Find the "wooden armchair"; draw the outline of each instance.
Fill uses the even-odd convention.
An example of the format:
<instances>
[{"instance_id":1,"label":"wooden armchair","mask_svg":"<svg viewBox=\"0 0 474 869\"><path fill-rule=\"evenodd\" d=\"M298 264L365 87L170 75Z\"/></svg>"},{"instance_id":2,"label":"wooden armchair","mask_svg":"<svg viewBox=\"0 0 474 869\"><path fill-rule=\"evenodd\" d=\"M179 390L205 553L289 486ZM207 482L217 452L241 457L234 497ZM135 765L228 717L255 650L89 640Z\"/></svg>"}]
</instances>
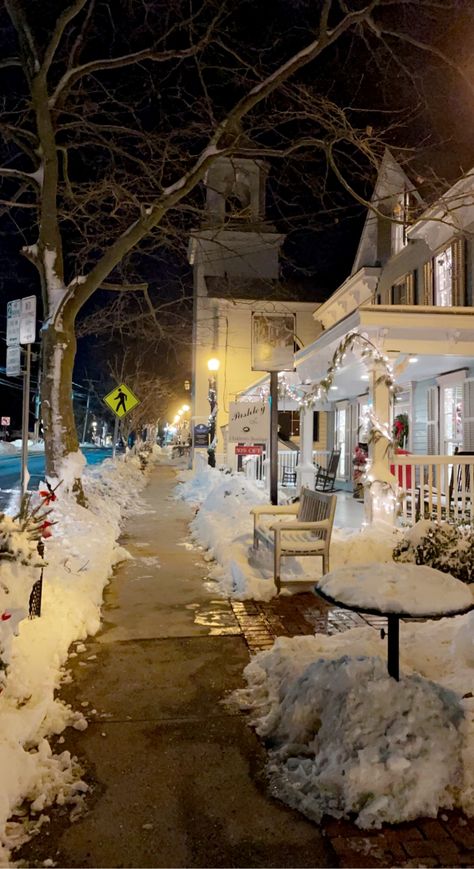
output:
<instances>
[{"instance_id":1,"label":"wooden armchair","mask_svg":"<svg viewBox=\"0 0 474 869\"><path fill-rule=\"evenodd\" d=\"M292 504L278 506L266 505L253 508L250 513L254 516L254 548L258 549L260 541L274 550L274 581L279 594L281 587L281 558L289 556L321 556L323 561L323 575L329 571L329 549L336 505L336 495L318 493L302 487L300 501ZM274 517L268 522L263 517Z\"/></svg>"}]
</instances>

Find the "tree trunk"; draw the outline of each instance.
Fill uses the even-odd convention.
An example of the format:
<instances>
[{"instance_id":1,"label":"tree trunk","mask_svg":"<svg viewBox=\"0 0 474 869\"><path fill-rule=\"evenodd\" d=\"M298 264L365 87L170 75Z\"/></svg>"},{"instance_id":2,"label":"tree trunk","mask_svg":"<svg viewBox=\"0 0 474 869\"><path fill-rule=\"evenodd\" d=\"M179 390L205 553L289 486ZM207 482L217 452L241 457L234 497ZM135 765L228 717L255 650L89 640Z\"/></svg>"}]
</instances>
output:
<instances>
[{"instance_id":1,"label":"tree trunk","mask_svg":"<svg viewBox=\"0 0 474 869\"><path fill-rule=\"evenodd\" d=\"M63 481L65 487L75 492L79 503L86 504L80 481L82 467L85 461L79 449L73 409L73 393L72 378L76 347L74 324L65 315L61 329L50 324L44 331L42 338L42 410L45 446L45 470L47 476Z\"/></svg>"}]
</instances>

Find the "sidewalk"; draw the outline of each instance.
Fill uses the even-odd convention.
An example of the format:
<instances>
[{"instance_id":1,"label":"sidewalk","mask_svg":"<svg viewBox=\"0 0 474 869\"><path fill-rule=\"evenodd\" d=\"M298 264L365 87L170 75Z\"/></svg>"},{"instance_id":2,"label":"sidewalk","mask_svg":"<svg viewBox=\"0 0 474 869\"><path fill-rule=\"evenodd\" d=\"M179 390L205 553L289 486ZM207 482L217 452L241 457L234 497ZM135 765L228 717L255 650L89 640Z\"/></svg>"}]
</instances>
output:
<instances>
[{"instance_id":1,"label":"sidewalk","mask_svg":"<svg viewBox=\"0 0 474 869\"><path fill-rule=\"evenodd\" d=\"M338 864L332 846L317 827L267 794L261 773L266 752L241 715L228 711L221 701L242 682L241 675L250 653L229 602L213 599L202 583L207 569L200 552L191 548L188 537L189 508L169 497L176 478L172 469L163 465L154 471L143 495L148 511L127 521L122 543L135 558L121 565L106 592L102 629L70 663L74 681L61 692L64 699L85 714L90 724L85 732L66 731L64 746L82 760L91 790L85 801L89 812L71 823L67 809L50 811L51 823L17 855L29 866L43 865L46 859L59 866L104 867L278 867L334 866Z\"/></svg>"},{"instance_id":2,"label":"sidewalk","mask_svg":"<svg viewBox=\"0 0 474 869\"><path fill-rule=\"evenodd\" d=\"M67 807L50 812L51 823L43 826L41 835L16 854L29 866L43 866L46 859L58 866L82 867L343 867L474 866L474 819L465 818L458 812L443 812L438 819L425 819L372 831L361 830L349 822L326 818L320 828L270 797L262 774L267 754L242 715L232 713L220 702L242 682L242 671L252 653L271 646L276 636L339 632L358 624L380 629L379 620L331 608L311 594L275 598L268 602L214 600L203 584L208 568L199 550L193 549L188 538L189 507L169 497L176 478L170 466L156 468L143 495L148 511L129 519L121 542L135 558L121 565L106 592L102 629L70 662L74 683L63 688L62 697L76 709L82 709L90 724L85 732L66 731L64 746L82 760L91 789L85 800L88 812L71 823Z\"/></svg>"}]
</instances>

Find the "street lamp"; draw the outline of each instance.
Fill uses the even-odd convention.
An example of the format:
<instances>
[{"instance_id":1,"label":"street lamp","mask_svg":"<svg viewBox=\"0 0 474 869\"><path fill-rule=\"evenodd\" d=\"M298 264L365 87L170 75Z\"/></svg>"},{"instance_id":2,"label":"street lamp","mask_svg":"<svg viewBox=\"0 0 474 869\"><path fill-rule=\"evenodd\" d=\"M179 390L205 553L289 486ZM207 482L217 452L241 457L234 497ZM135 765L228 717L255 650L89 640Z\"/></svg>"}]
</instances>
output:
<instances>
[{"instance_id":1,"label":"street lamp","mask_svg":"<svg viewBox=\"0 0 474 869\"><path fill-rule=\"evenodd\" d=\"M216 419L218 407L217 402L217 375L220 365L220 361L216 358L212 358L208 360L207 366L209 371L208 386L208 397L210 408L209 427L208 465L215 468L216 462L215 458L216 438Z\"/></svg>"}]
</instances>

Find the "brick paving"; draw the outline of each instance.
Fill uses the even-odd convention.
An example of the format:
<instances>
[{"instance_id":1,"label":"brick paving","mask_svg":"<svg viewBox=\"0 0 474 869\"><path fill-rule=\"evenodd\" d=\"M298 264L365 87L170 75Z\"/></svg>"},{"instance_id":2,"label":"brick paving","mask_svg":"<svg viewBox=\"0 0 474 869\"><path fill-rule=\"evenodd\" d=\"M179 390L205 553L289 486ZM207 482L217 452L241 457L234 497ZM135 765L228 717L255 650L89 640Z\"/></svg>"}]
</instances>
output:
<instances>
[{"instance_id":1,"label":"brick paving","mask_svg":"<svg viewBox=\"0 0 474 869\"><path fill-rule=\"evenodd\" d=\"M414 822L392 826L386 825L381 830L363 831L347 820L324 819L322 825L323 834L328 837L334 852L334 866L345 867L474 867L474 818L468 818L456 811L442 811L437 819L418 819ZM232 609L251 654L270 648L278 636L289 637L319 633L335 634L357 626L361 627L369 625L378 630L386 627L386 619L367 615L361 615L331 606L311 593L303 593L295 595L275 597L270 602L243 601L231 601Z\"/></svg>"}]
</instances>

